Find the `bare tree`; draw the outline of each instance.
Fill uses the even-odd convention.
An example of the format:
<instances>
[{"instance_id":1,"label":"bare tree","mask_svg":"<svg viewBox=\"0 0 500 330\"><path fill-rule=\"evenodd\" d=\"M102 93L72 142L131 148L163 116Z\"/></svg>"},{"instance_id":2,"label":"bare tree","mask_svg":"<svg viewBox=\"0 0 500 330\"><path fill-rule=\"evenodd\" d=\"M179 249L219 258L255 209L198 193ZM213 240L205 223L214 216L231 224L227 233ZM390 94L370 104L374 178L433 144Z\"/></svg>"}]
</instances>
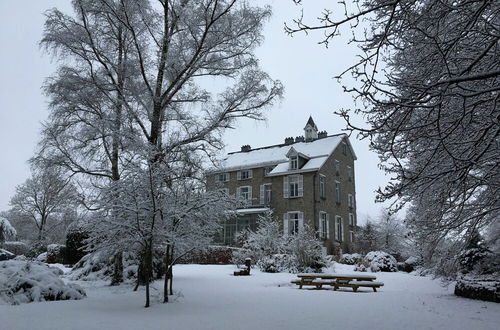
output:
<instances>
[{"instance_id":1,"label":"bare tree","mask_svg":"<svg viewBox=\"0 0 500 330\"><path fill-rule=\"evenodd\" d=\"M457 238L458 251L464 247L475 230L482 230L498 220L499 208L500 156L499 139L500 41L499 2L490 0L469 1L425 0L371 0L363 2L355 1L353 7L342 1L339 13L326 10L322 15L318 24L308 25L301 17L285 28L290 34L318 30L325 33L321 43L328 45L342 29L353 29L352 41L360 45L361 53L358 62L339 75L339 79L350 73L358 83L344 88L363 104L353 111L344 109L336 112L347 120L347 129L370 139L372 149L379 153L383 168L394 177L388 186L378 192L378 201L395 198L395 210L408 203L418 204L414 229L428 235L430 244L439 245L440 241L449 237ZM366 128L353 123L353 112L363 116L368 124Z\"/></svg>"},{"instance_id":2,"label":"bare tree","mask_svg":"<svg viewBox=\"0 0 500 330\"><path fill-rule=\"evenodd\" d=\"M44 136L42 154L68 168L74 172L96 177L110 178L114 187L118 186L116 178L109 174L114 165L113 159L122 166L120 176L126 175L127 168L137 175L137 164L143 167L142 172L152 179L167 160L183 158L199 167L214 156L214 150L222 148L220 137L223 130L231 127L237 118L263 119L263 110L272 105L282 94L282 85L260 70L252 50L262 42L261 28L270 15L270 9L253 7L245 0L198 0L194 1L174 0L152 2L139 0L76 0L74 4L76 16L68 16L55 9L48 12L43 44L61 63L58 73L49 82L48 95L54 102L67 92L78 97L68 100L65 95L60 102L56 102ZM209 78L221 84L222 92L216 93L202 86ZM83 138L74 132L75 122L84 133ZM151 212L151 223L157 223L158 212ZM118 147L119 155L113 158L114 145ZM166 171L176 177L180 173ZM147 246L150 254L152 244ZM83 90L84 96L78 95Z\"/></svg>"},{"instance_id":3,"label":"bare tree","mask_svg":"<svg viewBox=\"0 0 500 330\"><path fill-rule=\"evenodd\" d=\"M46 231L48 226L54 221L59 220L58 216L67 212L75 202L75 189L68 179L64 177L60 171L54 168L44 168L40 169L34 168L32 171L32 177L28 179L22 184L16 187L16 194L10 199L11 212L19 216L31 219L32 223L38 228L37 240L43 240L46 236Z\"/></svg>"}]
</instances>

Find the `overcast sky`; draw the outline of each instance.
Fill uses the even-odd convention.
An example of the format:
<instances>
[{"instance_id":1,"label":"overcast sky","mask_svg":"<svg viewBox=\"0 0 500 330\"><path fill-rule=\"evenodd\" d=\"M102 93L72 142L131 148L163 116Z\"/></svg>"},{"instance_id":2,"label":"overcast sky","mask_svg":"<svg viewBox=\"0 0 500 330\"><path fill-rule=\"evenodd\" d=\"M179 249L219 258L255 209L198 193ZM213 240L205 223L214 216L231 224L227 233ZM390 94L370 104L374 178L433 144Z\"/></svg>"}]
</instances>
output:
<instances>
[{"instance_id":1,"label":"overcast sky","mask_svg":"<svg viewBox=\"0 0 500 330\"><path fill-rule=\"evenodd\" d=\"M282 102L267 113L267 122L240 121L237 130L229 131L225 136L226 152L239 150L240 146L246 144L256 147L282 143L285 137L302 135L307 118L311 115L320 130L325 130L330 134L341 133L346 124L332 113L337 109L353 107L352 97L342 92L341 86L333 77L355 61L356 49L346 45L346 39L338 38L328 49L316 43L321 39L322 33L290 37L284 33L283 24L300 15L300 7L295 6L291 0L260 0L273 6L274 15L264 30L265 41L257 51L260 64L273 78L281 80L285 87L285 94ZM8 202L15 190L15 186L21 184L29 175L28 159L32 156L38 140L41 126L48 114L47 102L40 89L44 79L55 70L55 64L39 49L38 44L42 34L44 20L43 11L56 6L66 13L71 12L70 0L0 0L0 193L0 211L8 209ZM362 223L367 215L378 216L381 205L374 203L375 190L386 183L387 179L377 166L378 157L368 149L367 142L357 140L355 136L351 136L351 141L358 157L356 164L356 193L358 218ZM314 18L333 1L326 0L305 1L305 17ZM344 31L344 35L348 35L350 31Z\"/></svg>"}]
</instances>

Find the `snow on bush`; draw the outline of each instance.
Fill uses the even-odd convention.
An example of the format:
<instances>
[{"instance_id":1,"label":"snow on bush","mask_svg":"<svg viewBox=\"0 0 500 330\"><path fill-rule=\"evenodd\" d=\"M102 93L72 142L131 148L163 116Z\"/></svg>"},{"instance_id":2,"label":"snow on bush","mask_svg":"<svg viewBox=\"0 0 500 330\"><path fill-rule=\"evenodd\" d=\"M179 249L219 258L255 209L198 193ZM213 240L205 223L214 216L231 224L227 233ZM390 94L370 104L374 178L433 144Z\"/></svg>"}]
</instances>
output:
<instances>
[{"instance_id":1,"label":"snow on bush","mask_svg":"<svg viewBox=\"0 0 500 330\"><path fill-rule=\"evenodd\" d=\"M47 260L47 252L44 252L40 254L36 257L36 261L45 263Z\"/></svg>"},{"instance_id":2,"label":"snow on bush","mask_svg":"<svg viewBox=\"0 0 500 330\"><path fill-rule=\"evenodd\" d=\"M2 249L0 249L0 261L8 260L11 259L15 258L15 255L9 251Z\"/></svg>"},{"instance_id":3,"label":"snow on bush","mask_svg":"<svg viewBox=\"0 0 500 330\"><path fill-rule=\"evenodd\" d=\"M49 244L47 247L47 253L46 262L49 263L64 263L64 255L66 251L66 247L65 245L57 244Z\"/></svg>"},{"instance_id":4,"label":"snow on bush","mask_svg":"<svg viewBox=\"0 0 500 330\"><path fill-rule=\"evenodd\" d=\"M339 261L339 263L350 265L354 265L362 261L363 257L361 254L357 253L352 253L354 254L343 254Z\"/></svg>"},{"instance_id":5,"label":"snow on bush","mask_svg":"<svg viewBox=\"0 0 500 330\"><path fill-rule=\"evenodd\" d=\"M50 267L44 263L20 260L9 260L0 262L0 299L9 304L18 305L16 304L44 301L67 300L74 300L81 299L86 296L85 291L79 286L75 284L65 284L59 277L62 273L61 269Z\"/></svg>"},{"instance_id":6,"label":"snow on bush","mask_svg":"<svg viewBox=\"0 0 500 330\"><path fill-rule=\"evenodd\" d=\"M460 296L469 298L496 302L500 302L500 280L498 276L468 276L458 279L455 286L454 294Z\"/></svg>"},{"instance_id":7,"label":"snow on bush","mask_svg":"<svg viewBox=\"0 0 500 330\"><path fill-rule=\"evenodd\" d=\"M281 272L291 272L293 273L298 272L298 261L294 256L285 254L276 254L269 256L265 256L258 260L256 264L259 269L264 272L274 273Z\"/></svg>"},{"instance_id":8,"label":"snow on bush","mask_svg":"<svg viewBox=\"0 0 500 330\"><path fill-rule=\"evenodd\" d=\"M381 251L371 251L365 256L364 261L368 263L371 269L371 271L376 272L380 271L387 272L393 272L397 271L397 262L395 258L389 254L385 252Z\"/></svg>"},{"instance_id":9,"label":"snow on bush","mask_svg":"<svg viewBox=\"0 0 500 330\"><path fill-rule=\"evenodd\" d=\"M85 255L72 269L68 277L73 280L95 281L96 280L109 280L113 273L113 256L103 253L96 252ZM138 263L131 253L123 253L123 276L125 280L135 279L137 273Z\"/></svg>"}]
</instances>

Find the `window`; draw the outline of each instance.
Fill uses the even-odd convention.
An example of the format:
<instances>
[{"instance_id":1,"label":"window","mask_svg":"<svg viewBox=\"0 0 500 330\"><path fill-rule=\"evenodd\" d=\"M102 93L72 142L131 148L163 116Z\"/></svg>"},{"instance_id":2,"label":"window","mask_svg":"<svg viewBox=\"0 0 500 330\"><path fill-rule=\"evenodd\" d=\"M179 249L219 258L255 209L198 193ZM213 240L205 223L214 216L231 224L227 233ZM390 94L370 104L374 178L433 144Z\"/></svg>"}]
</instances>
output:
<instances>
[{"instance_id":1,"label":"window","mask_svg":"<svg viewBox=\"0 0 500 330\"><path fill-rule=\"evenodd\" d=\"M243 180L252 178L252 174L253 174L251 169L245 169L247 170L242 170L237 172L237 180Z\"/></svg>"},{"instance_id":2,"label":"window","mask_svg":"<svg viewBox=\"0 0 500 330\"><path fill-rule=\"evenodd\" d=\"M328 214L325 212L320 211L319 216L319 234L320 238L324 239L328 239L329 237L329 223Z\"/></svg>"},{"instance_id":3,"label":"window","mask_svg":"<svg viewBox=\"0 0 500 330\"><path fill-rule=\"evenodd\" d=\"M342 151L343 155L347 155L347 144L346 142L342 142Z\"/></svg>"},{"instance_id":4,"label":"window","mask_svg":"<svg viewBox=\"0 0 500 330\"><path fill-rule=\"evenodd\" d=\"M340 183L339 181L335 181L335 197L336 203L340 204L341 200L341 188Z\"/></svg>"},{"instance_id":5,"label":"window","mask_svg":"<svg viewBox=\"0 0 500 330\"><path fill-rule=\"evenodd\" d=\"M291 175L289 176L285 176L283 180L284 180L283 184L284 190L283 194L284 198L289 198L302 197L303 195L303 176L301 175Z\"/></svg>"},{"instance_id":6,"label":"window","mask_svg":"<svg viewBox=\"0 0 500 330\"><path fill-rule=\"evenodd\" d=\"M342 219L340 216L336 216L335 220L335 237L337 241L342 241L343 233Z\"/></svg>"},{"instance_id":7,"label":"window","mask_svg":"<svg viewBox=\"0 0 500 330\"><path fill-rule=\"evenodd\" d=\"M269 205L271 201L272 191L272 185L270 184L264 184L260 186L260 204L263 205Z\"/></svg>"},{"instance_id":8,"label":"window","mask_svg":"<svg viewBox=\"0 0 500 330\"><path fill-rule=\"evenodd\" d=\"M348 194L348 207L350 208L354 208L354 196L352 194Z\"/></svg>"},{"instance_id":9,"label":"window","mask_svg":"<svg viewBox=\"0 0 500 330\"><path fill-rule=\"evenodd\" d=\"M335 173L338 177L340 174L340 162L339 160L335 160L334 162L335 166Z\"/></svg>"},{"instance_id":10,"label":"window","mask_svg":"<svg viewBox=\"0 0 500 330\"><path fill-rule=\"evenodd\" d=\"M251 201L252 197L252 187L250 186L243 186L237 188L237 197L241 198L248 201Z\"/></svg>"},{"instance_id":11,"label":"window","mask_svg":"<svg viewBox=\"0 0 500 330\"><path fill-rule=\"evenodd\" d=\"M350 232L350 241L351 243L354 242L354 231L350 231L349 234Z\"/></svg>"},{"instance_id":12,"label":"window","mask_svg":"<svg viewBox=\"0 0 500 330\"><path fill-rule=\"evenodd\" d=\"M219 183L228 182L229 180L229 173L221 173L217 175L217 180Z\"/></svg>"},{"instance_id":13,"label":"window","mask_svg":"<svg viewBox=\"0 0 500 330\"><path fill-rule=\"evenodd\" d=\"M293 212L288 212L284 214L284 233L287 235L296 235L302 229L303 225L303 212L295 211L291 211Z\"/></svg>"},{"instance_id":14,"label":"window","mask_svg":"<svg viewBox=\"0 0 500 330\"><path fill-rule=\"evenodd\" d=\"M352 167L348 166L347 165L348 177L348 181L353 182L353 172Z\"/></svg>"},{"instance_id":15,"label":"window","mask_svg":"<svg viewBox=\"0 0 500 330\"><path fill-rule=\"evenodd\" d=\"M292 156L290 159L290 169L293 170L297 170L298 168L298 156Z\"/></svg>"},{"instance_id":16,"label":"window","mask_svg":"<svg viewBox=\"0 0 500 330\"><path fill-rule=\"evenodd\" d=\"M321 198L326 198L326 176L322 175L320 175L319 178L319 194Z\"/></svg>"},{"instance_id":17,"label":"window","mask_svg":"<svg viewBox=\"0 0 500 330\"><path fill-rule=\"evenodd\" d=\"M349 213L349 225L354 226L355 226L355 220L354 215L353 213Z\"/></svg>"}]
</instances>

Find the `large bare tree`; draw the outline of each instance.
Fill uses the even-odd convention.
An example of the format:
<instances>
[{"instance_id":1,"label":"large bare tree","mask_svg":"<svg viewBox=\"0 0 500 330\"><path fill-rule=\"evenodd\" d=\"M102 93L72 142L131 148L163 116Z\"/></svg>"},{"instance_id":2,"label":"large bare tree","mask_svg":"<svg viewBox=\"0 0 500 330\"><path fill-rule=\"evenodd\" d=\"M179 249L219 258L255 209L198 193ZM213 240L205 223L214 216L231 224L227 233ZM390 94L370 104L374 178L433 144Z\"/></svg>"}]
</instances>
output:
<instances>
[{"instance_id":1,"label":"large bare tree","mask_svg":"<svg viewBox=\"0 0 500 330\"><path fill-rule=\"evenodd\" d=\"M54 9L48 12L42 45L56 57L60 65L56 74L47 81L46 91L51 100L51 115L44 132L40 158L64 167L91 180L94 186L116 181L128 170L137 171L136 164L148 158L148 163L141 163L154 174L168 160L191 162L197 158L198 167L215 155L214 151L223 147L220 137L223 130L231 127L238 118L263 119L263 111L274 103L282 94L281 82L273 80L259 68L253 51L262 41L261 28L271 13L269 8L254 7L246 0L161 0L157 1L135 0L74 0L75 15L71 16ZM159 216L157 212L151 212L153 217Z\"/></svg>"},{"instance_id":2,"label":"large bare tree","mask_svg":"<svg viewBox=\"0 0 500 330\"><path fill-rule=\"evenodd\" d=\"M350 3L342 2L336 11L325 10L318 22L311 24L299 18L285 28L290 33L321 31L325 34L320 42L327 45L340 33L349 30L353 32L352 42L358 44L361 50L359 61L338 76L352 75L358 83L345 87L345 91L352 93L358 102L358 108L336 111L347 120L348 130L360 133L361 137L370 138L370 147L379 154L383 168L393 176L389 185L379 191L378 200L396 199L396 209L408 203L418 204L418 215L411 218L409 225L435 245L444 239L452 238L461 244L452 244L458 248L466 246L475 231L480 230L499 220L500 156L499 140L500 42L500 2L491 0L369 0ZM360 126L353 122L354 113L364 117L368 125ZM305 0L296 2L306 4Z\"/></svg>"}]
</instances>

